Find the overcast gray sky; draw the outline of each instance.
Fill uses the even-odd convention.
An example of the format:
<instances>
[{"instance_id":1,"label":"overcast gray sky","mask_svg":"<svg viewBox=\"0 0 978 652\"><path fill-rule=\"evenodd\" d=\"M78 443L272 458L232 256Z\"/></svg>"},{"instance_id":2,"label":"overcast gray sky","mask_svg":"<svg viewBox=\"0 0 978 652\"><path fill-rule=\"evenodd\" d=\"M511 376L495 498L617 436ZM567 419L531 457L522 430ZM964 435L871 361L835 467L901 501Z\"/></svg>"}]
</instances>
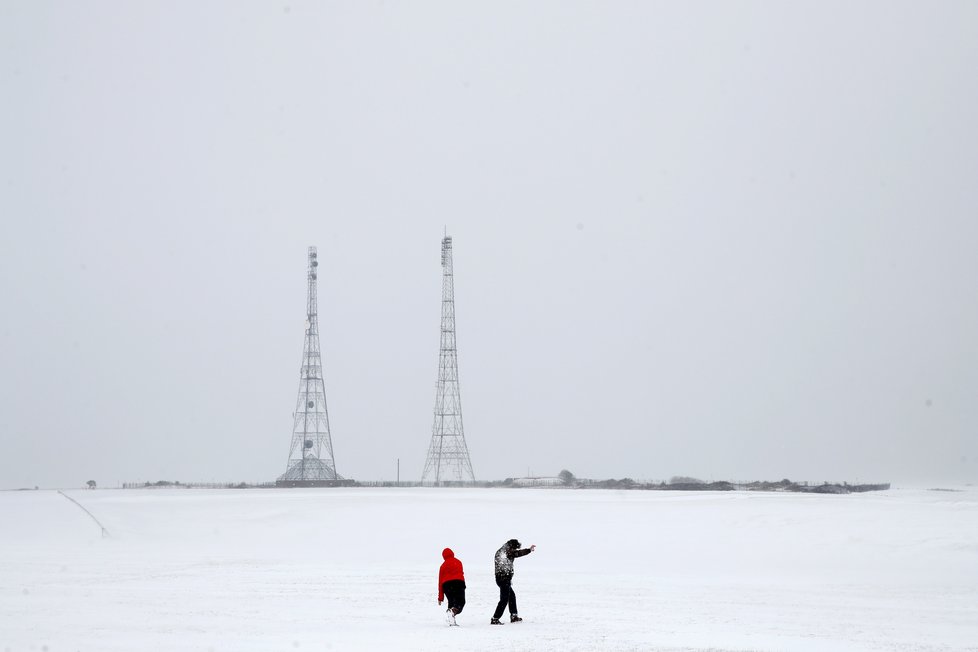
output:
<instances>
[{"instance_id":1,"label":"overcast gray sky","mask_svg":"<svg viewBox=\"0 0 978 652\"><path fill-rule=\"evenodd\" d=\"M460 381L467 440L478 479L555 474L564 467L583 477L905 481L978 482L978 2L53 2L0 0L0 488L153 480L271 481L285 470L303 344L306 246L319 246L321 331L336 465L347 478L381 479L420 479L431 432L440 320L440 240L445 226L454 237Z\"/></svg>"}]
</instances>

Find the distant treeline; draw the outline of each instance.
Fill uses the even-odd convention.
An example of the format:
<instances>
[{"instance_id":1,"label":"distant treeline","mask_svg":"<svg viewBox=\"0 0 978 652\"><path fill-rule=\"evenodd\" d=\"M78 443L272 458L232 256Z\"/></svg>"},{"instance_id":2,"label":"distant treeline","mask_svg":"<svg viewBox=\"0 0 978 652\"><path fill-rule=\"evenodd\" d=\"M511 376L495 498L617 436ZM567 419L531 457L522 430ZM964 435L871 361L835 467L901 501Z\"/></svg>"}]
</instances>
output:
<instances>
[{"instance_id":1,"label":"distant treeline","mask_svg":"<svg viewBox=\"0 0 978 652\"><path fill-rule=\"evenodd\" d=\"M122 484L122 488L126 489L145 488L149 489L158 488L217 488L221 489L230 488L275 488L275 482L237 482L239 483L227 482L222 483L212 482L208 483L198 482L183 483L179 481L173 481L161 480L153 482L127 482Z\"/></svg>"},{"instance_id":2,"label":"distant treeline","mask_svg":"<svg viewBox=\"0 0 978 652\"><path fill-rule=\"evenodd\" d=\"M871 491L890 490L890 483L866 484L832 483L810 484L806 482L798 483L787 480L777 482L757 481L746 483L736 483L725 481L712 482L708 483L694 482L650 484L634 487L639 489L698 491L728 491L735 490L758 491L777 491L811 493L845 494Z\"/></svg>"},{"instance_id":3,"label":"distant treeline","mask_svg":"<svg viewBox=\"0 0 978 652\"><path fill-rule=\"evenodd\" d=\"M582 489L651 490L666 491L761 491L842 494L886 490L890 489L890 483L858 484L825 482L821 483L797 482L785 479L776 482L762 481L741 482L719 481L705 482L692 477L675 476L667 482L639 482L629 478L598 480L577 478L567 470L555 477L519 478L509 478L499 481L460 482L424 483L413 481L347 481L344 486L363 487L392 487L405 488L426 486L481 488L537 488L548 487ZM122 488L221 488L236 489L259 488L276 488L275 482L203 483L182 483L178 481L157 481L153 482L124 483Z\"/></svg>"}]
</instances>

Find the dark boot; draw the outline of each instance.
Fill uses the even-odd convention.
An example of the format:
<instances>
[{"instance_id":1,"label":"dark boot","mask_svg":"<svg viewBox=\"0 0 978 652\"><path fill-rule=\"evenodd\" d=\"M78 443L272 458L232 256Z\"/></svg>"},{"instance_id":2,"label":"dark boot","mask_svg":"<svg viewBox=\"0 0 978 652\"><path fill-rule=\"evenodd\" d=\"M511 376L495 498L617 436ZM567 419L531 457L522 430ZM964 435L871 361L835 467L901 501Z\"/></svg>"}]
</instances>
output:
<instances>
[{"instance_id":1,"label":"dark boot","mask_svg":"<svg viewBox=\"0 0 978 652\"><path fill-rule=\"evenodd\" d=\"M491 625L502 625L503 623L497 618L492 618L490 622Z\"/></svg>"},{"instance_id":2,"label":"dark boot","mask_svg":"<svg viewBox=\"0 0 978 652\"><path fill-rule=\"evenodd\" d=\"M510 622L512 623L519 622L520 622L524 619L520 618L517 614L511 614L510 618Z\"/></svg>"}]
</instances>

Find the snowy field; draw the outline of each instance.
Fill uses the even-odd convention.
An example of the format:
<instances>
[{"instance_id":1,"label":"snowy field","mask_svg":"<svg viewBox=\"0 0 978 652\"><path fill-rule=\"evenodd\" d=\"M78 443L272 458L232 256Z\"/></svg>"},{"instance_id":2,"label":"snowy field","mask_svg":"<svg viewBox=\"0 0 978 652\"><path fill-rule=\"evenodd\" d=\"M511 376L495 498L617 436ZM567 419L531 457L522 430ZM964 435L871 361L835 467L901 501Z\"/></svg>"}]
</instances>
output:
<instances>
[{"instance_id":1,"label":"snowy field","mask_svg":"<svg viewBox=\"0 0 978 652\"><path fill-rule=\"evenodd\" d=\"M978 650L978 487L954 492L902 489L847 496L762 493L692 493L507 489L131 490L69 491L110 530L108 539L84 512L54 491L0 491L0 652L211 650L215 651L378 650ZM524 623L489 626L498 593L492 577L492 554L506 539L539 546L535 554L516 560L515 588ZM436 600L436 574L446 545L465 563L468 602L456 628L447 628Z\"/></svg>"}]
</instances>

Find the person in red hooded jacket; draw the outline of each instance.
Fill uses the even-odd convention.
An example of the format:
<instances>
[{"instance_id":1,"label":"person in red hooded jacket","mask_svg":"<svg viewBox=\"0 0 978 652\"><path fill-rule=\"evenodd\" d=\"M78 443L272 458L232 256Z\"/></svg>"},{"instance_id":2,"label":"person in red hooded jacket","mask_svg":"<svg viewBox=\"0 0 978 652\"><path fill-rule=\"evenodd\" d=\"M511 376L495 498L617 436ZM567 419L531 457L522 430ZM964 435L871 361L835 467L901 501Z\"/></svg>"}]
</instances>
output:
<instances>
[{"instance_id":1,"label":"person in red hooded jacket","mask_svg":"<svg viewBox=\"0 0 978 652\"><path fill-rule=\"evenodd\" d=\"M444 560L439 569L438 592L438 605L442 605L443 599L447 597L448 601L447 618L450 625L456 625L455 616L461 612L465 604L465 584L462 562L454 556L454 552L449 548L445 548L442 553Z\"/></svg>"}]
</instances>

